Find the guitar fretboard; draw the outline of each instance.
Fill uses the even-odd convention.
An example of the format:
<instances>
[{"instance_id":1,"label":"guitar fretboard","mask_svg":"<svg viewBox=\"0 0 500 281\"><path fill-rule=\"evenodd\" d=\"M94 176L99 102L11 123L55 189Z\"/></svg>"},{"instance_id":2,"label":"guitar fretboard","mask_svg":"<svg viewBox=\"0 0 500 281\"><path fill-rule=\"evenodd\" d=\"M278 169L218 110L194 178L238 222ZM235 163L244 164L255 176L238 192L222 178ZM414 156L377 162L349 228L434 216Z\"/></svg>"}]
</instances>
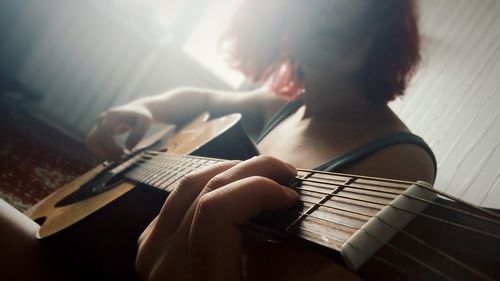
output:
<instances>
[{"instance_id":1,"label":"guitar fretboard","mask_svg":"<svg viewBox=\"0 0 500 281\"><path fill-rule=\"evenodd\" d=\"M408 182L378 179L310 170L299 169L297 177L288 185L300 193L300 203L296 207L281 213L257 218L253 225L257 227L263 227L275 233L297 237L319 244L338 251L347 240L370 219L413 183ZM125 177L130 180L158 188L169 192L173 191L182 177L193 171L225 160L173 154L151 151L146 151L131 170L126 173Z\"/></svg>"}]
</instances>

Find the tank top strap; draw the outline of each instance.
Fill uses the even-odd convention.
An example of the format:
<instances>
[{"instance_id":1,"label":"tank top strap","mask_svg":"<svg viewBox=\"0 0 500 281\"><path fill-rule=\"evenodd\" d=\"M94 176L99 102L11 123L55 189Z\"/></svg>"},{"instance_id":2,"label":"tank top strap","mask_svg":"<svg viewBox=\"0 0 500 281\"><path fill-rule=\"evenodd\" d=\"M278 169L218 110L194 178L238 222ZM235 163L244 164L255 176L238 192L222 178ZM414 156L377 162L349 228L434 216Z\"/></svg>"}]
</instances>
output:
<instances>
[{"instance_id":1,"label":"tank top strap","mask_svg":"<svg viewBox=\"0 0 500 281\"><path fill-rule=\"evenodd\" d=\"M432 159L434 167L434 175L436 175L437 169L437 161L431 149L423 139L418 136L408 132L400 132L398 133L392 133L373 140L363 145L326 162L315 168L316 170L329 171L337 171L366 157L382 149L392 145L403 144L414 144L424 149Z\"/></svg>"},{"instance_id":2,"label":"tank top strap","mask_svg":"<svg viewBox=\"0 0 500 281\"><path fill-rule=\"evenodd\" d=\"M258 143L273 129L284 119L294 112L301 106L302 106L304 101L303 96L301 96L296 99L287 103L280 108L271 118L265 125L256 141L256 143Z\"/></svg>"}]
</instances>

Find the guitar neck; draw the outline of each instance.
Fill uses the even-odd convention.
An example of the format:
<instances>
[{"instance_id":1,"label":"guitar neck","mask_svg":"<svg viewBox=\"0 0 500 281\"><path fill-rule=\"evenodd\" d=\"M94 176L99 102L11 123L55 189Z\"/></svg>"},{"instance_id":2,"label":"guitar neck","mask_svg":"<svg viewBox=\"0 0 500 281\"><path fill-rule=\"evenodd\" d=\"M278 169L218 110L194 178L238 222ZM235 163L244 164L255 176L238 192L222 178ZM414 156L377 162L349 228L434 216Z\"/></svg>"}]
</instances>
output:
<instances>
[{"instance_id":1,"label":"guitar neck","mask_svg":"<svg viewBox=\"0 0 500 281\"><path fill-rule=\"evenodd\" d=\"M315 244L323 246L338 252L348 239L382 209L410 186L412 182L379 179L303 169L299 169L297 177L289 183L289 187L294 189L300 193L299 202L294 208L277 214L268 214L259 217L252 223L253 227L270 231L275 234L289 236L306 240ZM161 189L167 192L173 191L182 177L192 171L227 160L181 155L151 151L147 151L125 175L127 179Z\"/></svg>"}]
</instances>

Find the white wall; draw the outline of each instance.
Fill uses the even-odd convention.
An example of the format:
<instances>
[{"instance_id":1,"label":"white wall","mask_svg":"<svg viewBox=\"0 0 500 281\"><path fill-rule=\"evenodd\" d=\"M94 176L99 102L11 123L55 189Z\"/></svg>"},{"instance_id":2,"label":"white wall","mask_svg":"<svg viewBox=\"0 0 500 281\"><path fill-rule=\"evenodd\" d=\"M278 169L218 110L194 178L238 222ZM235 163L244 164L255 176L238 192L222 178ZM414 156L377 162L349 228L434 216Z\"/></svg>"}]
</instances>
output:
<instances>
[{"instance_id":1,"label":"white wall","mask_svg":"<svg viewBox=\"0 0 500 281\"><path fill-rule=\"evenodd\" d=\"M500 208L500 1L492 0L421 0L421 30L423 34L423 65L404 99L391 104L393 108L414 132L424 137L436 153L438 164L438 174L436 187L469 201L486 206Z\"/></svg>"},{"instance_id":2,"label":"white wall","mask_svg":"<svg viewBox=\"0 0 500 281\"><path fill-rule=\"evenodd\" d=\"M101 0L85 1L49 0L44 1L24 0L21 7L13 0L8 0L11 4L3 3L7 8L16 7L19 14L9 22L10 27L2 36L0 43L0 71L14 78L30 89L43 95L41 102L34 107L37 115L77 138L82 138L90 128L98 114L111 106L123 103L141 96L155 94L175 87L189 85L194 86L224 88L229 86L202 67L181 51L182 42L165 43L152 41L145 34L131 28L132 20L128 19L120 20L112 14L115 12L98 3Z\"/></svg>"}]
</instances>

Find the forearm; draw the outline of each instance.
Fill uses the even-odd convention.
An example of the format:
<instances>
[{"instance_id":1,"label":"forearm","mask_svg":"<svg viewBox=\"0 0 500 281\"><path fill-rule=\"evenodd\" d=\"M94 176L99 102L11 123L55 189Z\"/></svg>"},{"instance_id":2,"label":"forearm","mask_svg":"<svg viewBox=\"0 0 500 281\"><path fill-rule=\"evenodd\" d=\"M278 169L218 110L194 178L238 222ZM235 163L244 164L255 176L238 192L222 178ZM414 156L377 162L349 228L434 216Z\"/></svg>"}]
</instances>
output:
<instances>
[{"instance_id":1,"label":"forearm","mask_svg":"<svg viewBox=\"0 0 500 281\"><path fill-rule=\"evenodd\" d=\"M158 95L142 98L131 103L142 105L147 108L151 113L155 122L179 124L191 119L200 113L207 110L208 99L209 99L207 92L201 89L191 88L178 88Z\"/></svg>"},{"instance_id":2,"label":"forearm","mask_svg":"<svg viewBox=\"0 0 500 281\"><path fill-rule=\"evenodd\" d=\"M198 88L178 88L159 95L143 98L133 102L141 105L147 108L151 113L155 122L160 122L178 124L191 120L202 112L207 111L214 117L222 116L232 113L241 113L243 117L243 124L249 132L258 132L264 123L268 113L279 106L282 102L271 95L263 93L263 90L257 90L249 92L235 92Z\"/></svg>"}]
</instances>

